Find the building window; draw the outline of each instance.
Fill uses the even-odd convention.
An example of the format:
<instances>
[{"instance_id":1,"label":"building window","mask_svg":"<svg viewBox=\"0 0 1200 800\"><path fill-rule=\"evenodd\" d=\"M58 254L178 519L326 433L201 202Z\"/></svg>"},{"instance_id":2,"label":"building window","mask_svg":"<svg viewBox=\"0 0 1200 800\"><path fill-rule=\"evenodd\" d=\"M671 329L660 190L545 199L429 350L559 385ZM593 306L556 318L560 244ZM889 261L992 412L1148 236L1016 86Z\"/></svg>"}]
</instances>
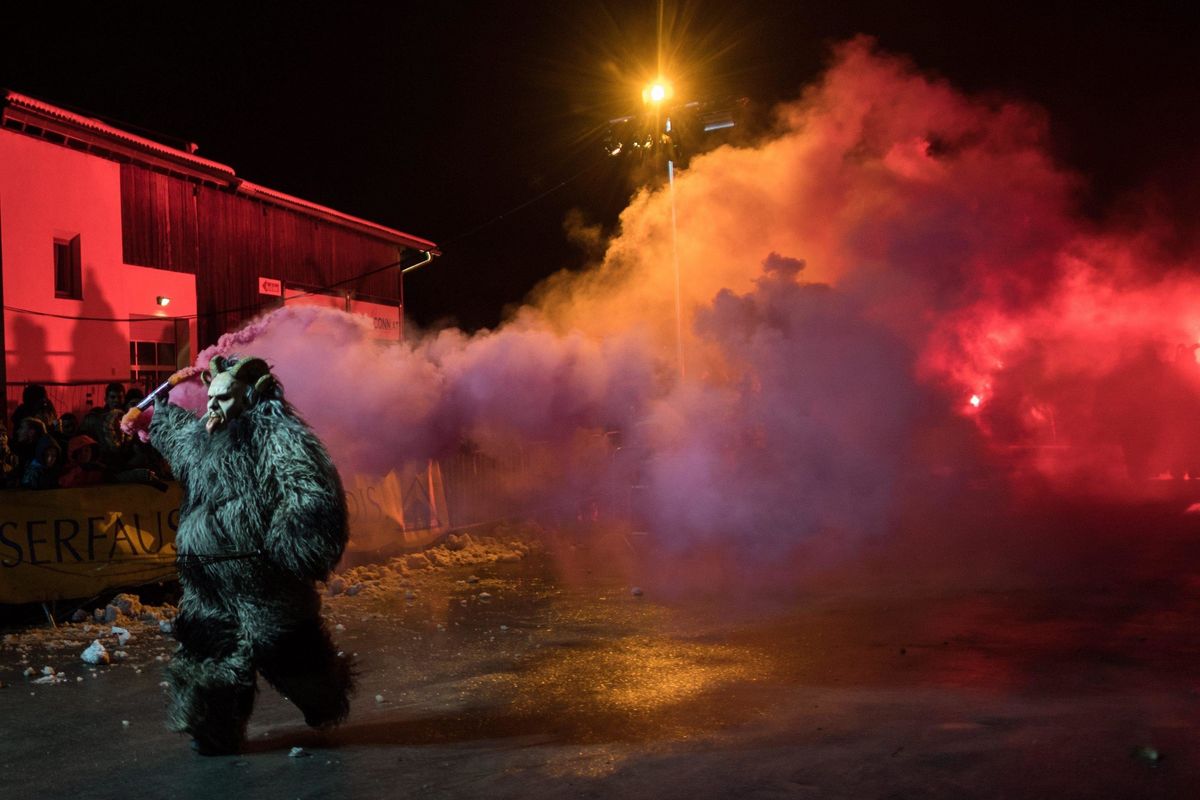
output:
<instances>
[{"instance_id":1,"label":"building window","mask_svg":"<svg viewBox=\"0 0 1200 800\"><path fill-rule=\"evenodd\" d=\"M54 238L54 247L55 298L82 299L82 283L80 237L77 235L72 238Z\"/></svg>"},{"instance_id":2,"label":"building window","mask_svg":"<svg viewBox=\"0 0 1200 800\"><path fill-rule=\"evenodd\" d=\"M147 392L164 382L177 368L176 344L169 342L130 341L130 381L139 384Z\"/></svg>"}]
</instances>

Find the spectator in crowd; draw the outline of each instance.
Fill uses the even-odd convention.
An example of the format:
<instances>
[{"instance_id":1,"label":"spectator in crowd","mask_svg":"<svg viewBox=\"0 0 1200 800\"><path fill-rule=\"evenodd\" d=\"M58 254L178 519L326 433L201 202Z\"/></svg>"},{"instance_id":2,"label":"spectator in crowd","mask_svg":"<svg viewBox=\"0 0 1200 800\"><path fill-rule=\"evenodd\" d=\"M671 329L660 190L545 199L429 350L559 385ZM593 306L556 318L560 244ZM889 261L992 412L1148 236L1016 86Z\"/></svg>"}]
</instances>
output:
<instances>
[{"instance_id":1,"label":"spectator in crowd","mask_svg":"<svg viewBox=\"0 0 1200 800\"><path fill-rule=\"evenodd\" d=\"M154 467L162 459L145 451L150 450L120 429L120 422L125 410L119 405L113 409L95 408L85 416L80 433L85 434L98 444L98 460L112 481L120 483L145 483L163 491L167 488ZM120 401L124 400L123 392Z\"/></svg>"},{"instance_id":2,"label":"spectator in crowd","mask_svg":"<svg viewBox=\"0 0 1200 800\"><path fill-rule=\"evenodd\" d=\"M21 424L26 420L33 419L40 421L46 432L51 432L57 420L57 414L54 406L45 393L44 387L37 386L42 392L33 394L27 402L23 402L14 413L14 431L19 432Z\"/></svg>"},{"instance_id":3,"label":"spectator in crowd","mask_svg":"<svg viewBox=\"0 0 1200 800\"><path fill-rule=\"evenodd\" d=\"M20 474L18 470L19 460L16 454L10 447L8 430L0 423L0 488L10 488L16 484Z\"/></svg>"},{"instance_id":4,"label":"spectator in crowd","mask_svg":"<svg viewBox=\"0 0 1200 800\"><path fill-rule=\"evenodd\" d=\"M123 406L126 411L135 406L144 399L145 393L139 386L132 386L126 391Z\"/></svg>"},{"instance_id":5,"label":"spectator in crowd","mask_svg":"<svg viewBox=\"0 0 1200 800\"><path fill-rule=\"evenodd\" d=\"M22 402L15 410L13 416L13 431L16 432L22 419L31 416L49 402L47 392L44 386L40 384L27 384L22 393Z\"/></svg>"},{"instance_id":6,"label":"spectator in crowd","mask_svg":"<svg viewBox=\"0 0 1200 800\"><path fill-rule=\"evenodd\" d=\"M70 488L94 486L104 482L107 477L103 465L98 461L99 445L93 438L81 433L70 440L67 450L68 454L66 468L59 479L59 487Z\"/></svg>"},{"instance_id":7,"label":"spectator in crowd","mask_svg":"<svg viewBox=\"0 0 1200 800\"><path fill-rule=\"evenodd\" d=\"M99 444L101 459L111 466L116 466L113 462L122 443L122 436L119 429L119 420L124 411L125 388L120 382L111 382L106 386L103 406L95 406L86 414L78 432L89 435Z\"/></svg>"},{"instance_id":8,"label":"spectator in crowd","mask_svg":"<svg viewBox=\"0 0 1200 800\"><path fill-rule=\"evenodd\" d=\"M47 434L46 425L36 416L25 416L17 426L13 438L12 449L18 458L18 476L23 475L25 467L33 460L37 443L41 438Z\"/></svg>"},{"instance_id":9,"label":"spectator in crowd","mask_svg":"<svg viewBox=\"0 0 1200 800\"><path fill-rule=\"evenodd\" d=\"M68 412L61 415L50 428L50 433L55 437L63 451L67 453L68 443L78 432L78 418L74 413Z\"/></svg>"},{"instance_id":10,"label":"spectator in crowd","mask_svg":"<svg viewBox=\"0 0 1200 800\"><path fill-rule=\"evenodd\" d=\"M107 461L108 441L108 435L106 429L113 425L114 414L118 420L123 411L124 394L125 390L123 384L116 382L111 382L105 386L104 404L90 409L79 424L77 433L84 433L92 437L100 445L102 457Z\"/></svg>"},{"instance_id":11,"label":"spectator in crowd","mask_svg":"<svg viewBox=\"0 0 1200 800\"><path fill-rule=\"evenodd\" d=\"M105 402L103 408L104 411L110 411L114 409L119 409L124 410L125 388L123 384L119 382L110 382L105 389Z\"/></svg>"},{"instance_id":12,"label":"spectator in crowd","mask_svg":"<svg viewBox=\"0 0 1200 800\"><path fill-rule=\"evenodd\" d=\"M52 489L57 488L58 484L57 480L61 450L54 438L47 433L43 433L36 443L33 459L26 465L21 480L21 487L28 489Z\"/></svg>"},{"instance_id":13,"label":"spectator in crowd","mask_svg":"<svg viewBox=\"0 0 1200 800\"><path fill-rule=\"evenodd\" d=\"M34 409L32 416L42 421L48 432L54 427L58 420L58 414L52 402L47 398L38 407Z\"/></svg>"}]
</instances>

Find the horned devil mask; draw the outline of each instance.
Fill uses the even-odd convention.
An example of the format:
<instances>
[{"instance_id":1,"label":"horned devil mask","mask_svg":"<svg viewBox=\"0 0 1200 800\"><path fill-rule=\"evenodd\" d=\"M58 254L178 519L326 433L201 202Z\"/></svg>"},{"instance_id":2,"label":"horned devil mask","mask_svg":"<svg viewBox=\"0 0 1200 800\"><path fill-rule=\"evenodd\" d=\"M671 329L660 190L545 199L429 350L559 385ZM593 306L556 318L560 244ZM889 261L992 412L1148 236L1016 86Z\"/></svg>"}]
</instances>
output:
<instances>
[{"instance_id":1,"label":"horned devil mask","mask_svg":"<svg viewBox=\"0 0 1200 800\"><path fill-rule=\"evenodd\" d=\"M250 357L241 359L216 356L212 360L208 369L201 374L207 388L208 399L205 426L209 434L224 427L243 413L276 385L268 364L261 358Z\"/></svg>"}]
</instances>

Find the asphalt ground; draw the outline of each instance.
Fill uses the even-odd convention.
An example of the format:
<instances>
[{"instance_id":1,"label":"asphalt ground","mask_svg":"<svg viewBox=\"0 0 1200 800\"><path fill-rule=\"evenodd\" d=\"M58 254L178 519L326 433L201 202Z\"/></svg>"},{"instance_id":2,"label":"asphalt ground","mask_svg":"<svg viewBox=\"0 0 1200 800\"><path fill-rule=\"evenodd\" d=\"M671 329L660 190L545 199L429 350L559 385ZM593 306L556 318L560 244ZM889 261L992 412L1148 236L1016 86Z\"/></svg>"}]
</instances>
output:
<instances>
[{"instance_id":1,"label":"asphalt ground","mask_svg":"<svg viewBox=\"0 0 1200 800\"><path fill-rule=\"evenodd\" d=\"M1114 530L1158 520L1155 547L1091 549L1096 563L1064 580L1046 580L1031 564L1053 573L1054 557L1005 564L1021 580L968 580L952 568L959 553L915 579L902 548L780 592L767 585L741 592L717 580L698 586L672 582L686 559L652 568L645 543L615 532L559 534L521 561L430 569L374 591L327 601L326 612L339 643L360 664L360 683L348 722L324 736L305 728L296 709L264 685L241 755L209 758L192 753L185 738L165 731L160 660L173 649L168 635L138 632L126 659L109 667L88 668L73 651L45 647L22 625L0 656L0 798L188 798L563 797L744 798L1193 797L1200 782L1200 625L1200 557L1191 522L1175 513L1139 511L1124 519L1100 514ZM63 682L43 686L21 672L45 661L64 673Z\"/></svg>"}]
</instances>

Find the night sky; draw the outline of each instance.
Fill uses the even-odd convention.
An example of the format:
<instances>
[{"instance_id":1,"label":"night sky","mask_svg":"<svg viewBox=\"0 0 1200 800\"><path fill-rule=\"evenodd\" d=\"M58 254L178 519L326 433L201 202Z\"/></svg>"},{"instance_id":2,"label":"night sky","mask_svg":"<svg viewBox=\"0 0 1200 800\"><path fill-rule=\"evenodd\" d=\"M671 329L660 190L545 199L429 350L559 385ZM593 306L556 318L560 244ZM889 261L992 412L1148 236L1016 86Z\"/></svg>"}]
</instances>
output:
<instances>
[{"instance_id":1,"label":"night sky","mask_svg":"<svg viewBox=\"0 0 1200 800\"><path fill-rule=\"evenodd\" d=\"M201 155L231 165L245 178L437 241L446 255L406 281L407 313L421 325L492 326L541 279L562 268L581 268L589 255L565 239L562 221L572 208L610 233L635 184L626 164L606 157L600 146L607 118L638 111L637 82L654 71L657 2L522 2L513 3L264 4L224 14L198 2L183 19L174 4L109 3L55 4L39 18L5 14L0 85L174 142L196 141ZM965 90L1029 99L1047 109L1055 154L1086 178L1079 193L1080 212L1095 218L1132 217L1147 204L1180 220L1192 220L1200 203L1200 56L1195 55L1199 28L1178 3L1131 3L1123 10L1074 3L1045 4L774 2L667 3L668 55L679 64L692 98L748 97L764 121L772 104L793 98L821 72L832 43L862 32Z\"/></svg>"}]
</instances>

